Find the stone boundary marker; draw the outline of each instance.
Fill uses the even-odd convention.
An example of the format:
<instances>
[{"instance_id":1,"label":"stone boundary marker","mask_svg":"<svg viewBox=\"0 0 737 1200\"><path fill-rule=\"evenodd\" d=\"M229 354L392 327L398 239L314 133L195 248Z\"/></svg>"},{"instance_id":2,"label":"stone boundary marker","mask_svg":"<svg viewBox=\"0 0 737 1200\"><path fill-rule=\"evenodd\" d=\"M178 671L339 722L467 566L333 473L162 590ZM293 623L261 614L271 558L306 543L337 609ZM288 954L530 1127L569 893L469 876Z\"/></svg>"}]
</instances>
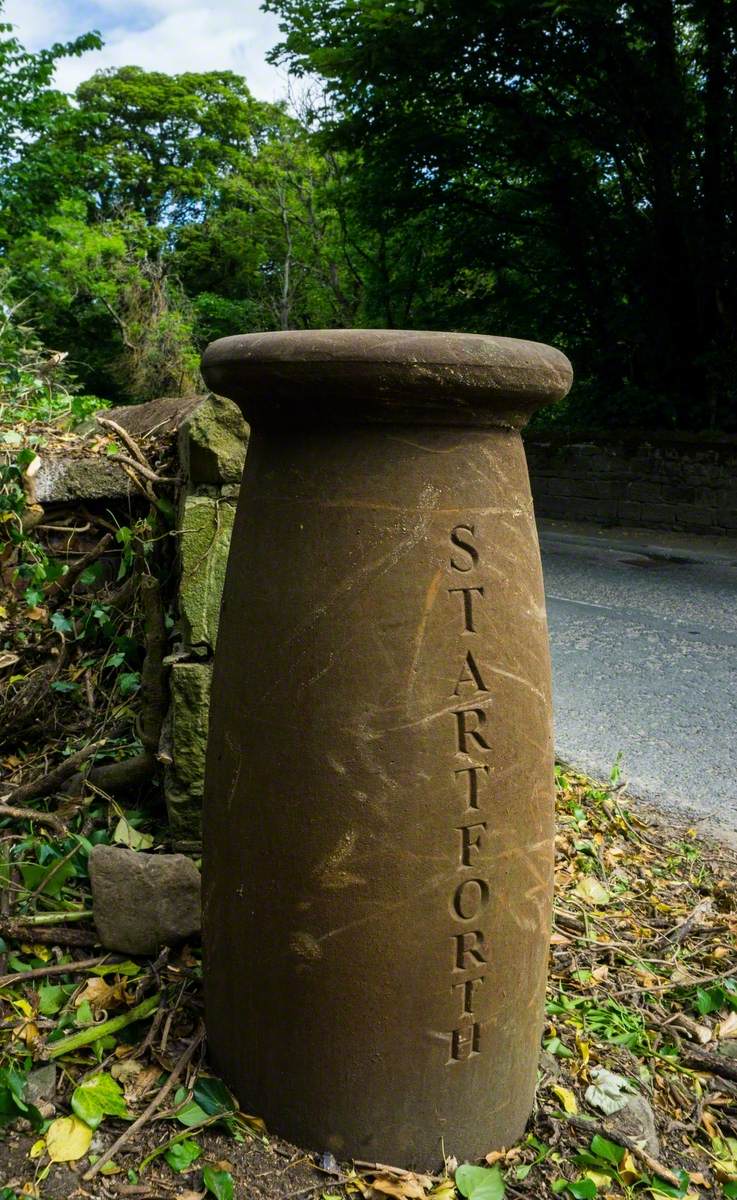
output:
<instances>
[{"instance_id":1,"label":"stone boundary marker","mask_svg":"<svg viewBox=\"0 0 737 1200\"><path fill-rule=\"evenodd\" d=\"M520 428L537 408L567 393L571 366L556 350L534 343L473 335L385 331L319 331L249 335L214 342L202 362L207 385L234 398L254 427L233 535L215 658L204 818L203 925L208 1043L214 1064L247 1108L299 1144L325 1147L337 1155L433 1168L447 1149L466 1159L512 1143L523 1133L534 1095L552 902L553 770L549 657L539 554Z\"/></svg>"}]
</instances>

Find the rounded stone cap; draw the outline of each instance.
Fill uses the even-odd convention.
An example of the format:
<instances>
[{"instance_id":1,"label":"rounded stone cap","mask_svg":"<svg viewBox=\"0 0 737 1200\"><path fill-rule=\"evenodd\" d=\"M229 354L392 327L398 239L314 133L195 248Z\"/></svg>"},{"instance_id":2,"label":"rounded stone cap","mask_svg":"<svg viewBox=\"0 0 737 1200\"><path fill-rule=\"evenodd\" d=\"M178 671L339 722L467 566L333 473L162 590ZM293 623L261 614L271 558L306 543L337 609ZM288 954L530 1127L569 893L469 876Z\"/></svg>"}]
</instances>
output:
<instances>
[{"instance_id":1,"label":"rounded stone cap","mask_svg":"<svg viewBox=\"0 0 737 1200\"><path fill-rule=\"evenodd\" d=\"M355 424L374 422L522 427L537 408L565 397L572 382L572 367L564 354L542 343L485 335L423 331L333 329L327 330L255 333L219 339L208 346L202 359L202 374L209 388L234 400L255 426L288 420L292 425Z\"/></svg>"}]
</instances>

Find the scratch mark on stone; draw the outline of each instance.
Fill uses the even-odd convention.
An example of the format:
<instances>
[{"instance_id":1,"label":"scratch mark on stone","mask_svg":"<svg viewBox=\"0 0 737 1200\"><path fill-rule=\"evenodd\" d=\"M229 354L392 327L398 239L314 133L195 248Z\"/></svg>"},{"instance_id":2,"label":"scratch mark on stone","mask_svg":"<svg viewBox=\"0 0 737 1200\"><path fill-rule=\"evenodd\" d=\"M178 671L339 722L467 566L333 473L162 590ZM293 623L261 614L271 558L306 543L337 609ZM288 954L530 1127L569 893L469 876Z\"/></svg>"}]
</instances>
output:
<instances>
[{"instance_id":1,"label":"scratch mark on stone","mask_svg":"<svg viewBox=\"0 0 737 1200\"><path fill-rule=\"evenodd\" d=\"M407 699L411 697L416 679L417 665L421 651L428 619L433 608L443 577L443 568L438 568L430 583L426 596L415 640L415 648L409 672L407 688Z\"/></svg>"},{"instance_id":2,"label":"scratch mark on stone","mask_svg":"<svg viewBox=\"0 0 737 1200\"><path fill-rule=\"evenodd\" d=\"M365 884L366 880L346 869L345 864L352 855L358 840L358 832L354 830L348 830L340 838L337 845L315 869L315 874L321 886L325 889L341 889L355 885Z\"/></svg>"},{"instance_id":3,"label":"scratch mark on stone","mask_svg":"<svg viewBox=\"0 0 737 1200\"><path fill-rule=\"evenodd\" d=\"M547 699L541 690L531 683L528 679L499 667L485 668L491 671L491 673L499 675L519 683L528 689L543 702L547 704Z\"/></svg>"}]
</instances>

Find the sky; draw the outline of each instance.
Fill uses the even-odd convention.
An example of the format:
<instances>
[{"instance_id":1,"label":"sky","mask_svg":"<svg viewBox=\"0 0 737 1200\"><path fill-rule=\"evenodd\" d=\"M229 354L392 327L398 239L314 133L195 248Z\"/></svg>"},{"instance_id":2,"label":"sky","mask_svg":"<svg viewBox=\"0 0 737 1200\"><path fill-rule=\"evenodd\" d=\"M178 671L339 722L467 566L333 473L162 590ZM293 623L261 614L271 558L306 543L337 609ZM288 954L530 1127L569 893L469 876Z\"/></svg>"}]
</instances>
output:
<instances>
[{"instance_id":1,"label":"sky","mask_svg":"<svg viewBox=\"0 0 737 1200\"><path fill-rule=\"evenodd\" d=\"M97 69L128 65L169 73L229 69L245 77L252 92L261 100L282 99L287 93L286 73L267 64L264 55L280 39L276 15L260 12L259 0L214 0L209 6L201 0L5 0L1 19L14 24L16 36L30 50L40 49L58 41L66 41L91 30L98 30L104 41L104 49L61 61L57 69L56 86L70 92Z\"/></svg>"}]
</instances>

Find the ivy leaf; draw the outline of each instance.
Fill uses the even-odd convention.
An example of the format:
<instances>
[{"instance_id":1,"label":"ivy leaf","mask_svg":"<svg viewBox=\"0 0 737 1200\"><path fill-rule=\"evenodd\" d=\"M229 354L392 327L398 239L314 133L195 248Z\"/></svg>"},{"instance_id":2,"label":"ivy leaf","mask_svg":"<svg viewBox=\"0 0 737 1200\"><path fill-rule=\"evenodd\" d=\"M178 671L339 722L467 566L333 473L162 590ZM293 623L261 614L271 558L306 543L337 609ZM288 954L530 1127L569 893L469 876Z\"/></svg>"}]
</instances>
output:
<instances>
[{"instance_id":1,"label":"ivy leaf","mask_svg":"<svg viewBox=\"0 0 737 1200\"><path fill-rule=\"evenodd\" d=\"M73 632L74 627L71 621L62 613L57 611L52 614L51 621L52 626L58 633L66 633Z\"/></svg>"},{"instance_id":2,"label":"ivy leaf","mask_svg":"<svg viewBox=\"0 0 737 1200\"><path fill-rule=\"evenodd\" d=\"M106 1115L127 1119L130 1115L126 1106L120 1085L108 1073L101 1073L85 1080L73 1091L71 1102L72 1111L94 1131Z\"/></svg>"},{"instance_id":3,"label":"ivy leaf","mask_svg":"<svg viewBox=\"0 0 737 1200\"><path fill-rule=\"evenodd\" d=\"M228 1171L218 1170L208 1165L203 1170L203 1182L207 1190L218 1200L233 1200L234 1186L232 1175Z\"/></svg>"},{"instance_id":4,"label":"ivy leaf","mask_svg":"<svg viewBox=\"0 0 737 1200\"><path fill-rule=\"evenodd\" d=\"M165 1152L164 1157L171 1169L178 1173L185 1171L202 1153L201 1147L191 1139L183 1139L182 1141L175 1143Z\"/></svg>"},{"instance_id":5,"label":"ivy leaf","mask_svg":"<svg viewBox=\"0 0 737 1200\"><path fill-rule=\"evenodd\" d=\"M43 1016L51 1016L56 1014L62 1008L70 993L70 989L63 985L42 984L39 989L39 1013Z\"/></svg>"},{"instance_id":6,"label":"ivy leaf","mask_svg":"<svg viewBox=\"0 0 737 1200\"><path fill-rule=\"evenodd\" d=\"M130 849L137 850L148 850L154 843L154 836L140 832L122 815L115 828L112 839L114 843L125 846Z\"/></svg>"},{"instance_id":7,"label":"ivy leaf","mask_svg":"<svg viewBox=\"0 0 737 1200\"><path fill-rule=\"evenodd\" d=\"M579 1180L568 1184L567 1191L578 1200L592 1200L596 1197L597 1191L595 1183L591 1179L583 1178Z\"/></svg>"},{"instance_id":8,"label":"ivy leaf","mask_svg":"<svg viewBox=\"0 0 737 1200\"><path fill-rule=\"evenodd\" d=\"M624 1148L597 1134L592 1139L590 1148L592 1153L617 1167L620 1163L625 1153Z\"/></svg>"},{"instance_id":9,"label":"ivy leaf","mask_svg":"<svg viewBox=\"0 0 737 1200\"><path fill-rule=\"evenodd\" d=\"M499 1166L487 1167L481 1167L463 1163L455 1172L455 1183L460 1194L470 1200L503 1200L505 1193L505 1187Z\"/></svg>"},{"instance_id":10,"label":"ivy leaf","mask_svg":"<svg viewBox=\"0 0 737 1200\"><path fill-rule=\"evenodd\" d=\"M139 689L141 678L139 672L126 672L119 675L118 684L121 695L125 696L133 693Z\"/></svg>"}]
</instances>

